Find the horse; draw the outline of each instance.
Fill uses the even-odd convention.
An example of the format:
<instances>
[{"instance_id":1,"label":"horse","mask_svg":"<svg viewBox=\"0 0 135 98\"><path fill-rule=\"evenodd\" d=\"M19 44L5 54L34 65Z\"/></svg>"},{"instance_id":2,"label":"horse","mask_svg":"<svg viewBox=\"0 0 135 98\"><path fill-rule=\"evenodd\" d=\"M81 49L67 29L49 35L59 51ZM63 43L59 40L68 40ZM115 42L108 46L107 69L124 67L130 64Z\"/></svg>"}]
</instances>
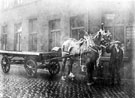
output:
<instances>
[{"instance_id":1,"label":"horse","mask_svg":"<svg viewBox=\"0 0 135 98\"><path fill-rule=\"evenodd\" d=\"M110 44L106 47L106 51L107 53L111 53L109 64L109 70L111 77L111 85L114 85L115 83L115 79L116 81L119 86L121 82L120 71L121 66L122 68L123 56L124 52L121 46L121 42L119 41L112 41L114 42L110 42Z\"/></svg>"},{"instance_id":2,"label":"horse","mask_svg":"<svg viewBox=\"0 0 135 98\"><path fill-rule=\"evenodd\" d=\"M92 35L90 35L86 32L83 39L78 40L80 41L75 40L77 39L71 38L65 41L62 45L62 50L61 48L62 52L63 61L62 72L62 80L65 80L65 76L66 77L64 73L65 69L65 67L67 59L69 59L68 70L68 75L71 77L75 77L73 73L72 72L72 66L76 57L76 55L79 56L83 54L85 54L86 59L87 75L89 79L87 80L92 80L92 78L94 67L98 61L96 61L100 59L98 59L100 56L101 51L100 53L101 46L100 48L101 42L103 40L103 36L106 36L105 32L102 30L100 30L100 32L99 30L93 38Z\"/></svg>"}]
</instances>

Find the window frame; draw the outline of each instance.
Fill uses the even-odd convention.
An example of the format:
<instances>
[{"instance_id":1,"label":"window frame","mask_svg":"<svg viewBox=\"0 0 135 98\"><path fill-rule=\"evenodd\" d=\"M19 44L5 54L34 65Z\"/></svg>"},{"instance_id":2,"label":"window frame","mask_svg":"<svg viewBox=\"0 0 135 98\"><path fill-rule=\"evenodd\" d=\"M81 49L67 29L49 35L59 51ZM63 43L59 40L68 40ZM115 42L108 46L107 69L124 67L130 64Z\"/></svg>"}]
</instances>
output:
<instances>
[{"instance_id":1,"label":"window frame","mask_svg":"<svg viewBox=\"0 0 135 98\"><path fill-rule=\"evenodd\" d=\"M9 8L9 0L3 0L3 9L5 9Z\"/></svg>"},{"instance_id":2,"label":"window frame","mask_svg":"<svg viewBox=\"0 0 135 98\"><path fill-rule=\"evenodd\" d=\"M71 38L80 39L82 37L80 37L80 33L78 31L79 34L77 34L77 38L73 37L74 33L73 35L73 31L77 30L75 31L81 30L79 31L84 30L85 30L85 15L83 14L79 14L81 15L78 15L70 17L70 36ZM82 24L84 25L78 26L80 25L75 26L76 22L77 24L79 22L84 22ZM81 20L80 21L80 19L81 19Z\"/></svg>"},{"instance_id":3,"label":"window frame","mask_svg":"<svg viewBox=\"0 0 135 98\"><path fill-rule=\"evenodd\" d=\"M18 24L14 24L14 50L19 51L21 51L21 41L22 27L22 23L16 23ZM17 42L18 44L19 43L19 46L17 46ZM19 40L18 38L19 36ZM20 31L19 32L19 30L20 30ZM18 48L17 49L17 47L18 47ZM19 41L19 42L18 42L18 41Z\"/></svg>"},{"instance_id":4,"label":"window frame","mask_svg":"<svg viewBox=\"0 0 135 98\"><path fill-rule=\"evenodd\" d=\"M126 49L129 50L133 49L131 48L133 47L135 34L134 35L135 31L135 26L126 26ZM130 29L131 30L127 30L129 27ZM128 43L128 39L130 42L131 43ZM130 32L132 34L127 33ZM128 45L129 44L131 45Z\"/></svg>"},{"instance_id":5,"label":"window frame","mask_svg":"<svg viewBox=\"0 0 135 98\"><path fill-rule=\"evenodd\" d=\"M7 50L7 46L8 36L8 25L4 25L3 27L2 25L2 30L1 37L2 35L1 48L3 50ZM6 30L6 31L5 32L5 30Z\"/></svg>"},{"instance_id":6,"label":"window frame","mask_svg":"<svg viewBox=\"0 0 135 98\"><path fill-rule=\"evenodd\" d=\"M60 45L60 41L59 41L59 43L57 42L57 35L59 33L61 34L61 26L60 23L61 23L61 21L60 18L54 19L53 20L49 20L49 47L48 48L49 48L49 52L53 47L58 46ZM52 26L53 24L58 27L57 28L54 27L53 29ZM54 39L52 39L54 33ZM60 40L61 40L61 36L60 36ZM54 43L54 46L53 46L53 43ZM53 41L55 41L53 42ZM57 24L58 23L58 24Z\"/></svg>"},{"instance_id":7,"label":"window frame","mask_svg":"<svg viewBox=\"0 0 135 98\"><path fill-rule=\"evenodd\" d=\"M37 47L38 41L37 37L38 33L37 34L38 28L37 26L38 20L37 18L31 18L33 19L29 19L29 51L37 51ZM35 29L33 25L36 23L35 27L36 27ZM35 41L36 40L36 43L34 43L34 39ZM34 24L34 22L35 22L35 23ZM32 39L31 40L31 38L32 38ZM35 44L37 45L34 45ZM36 39L35 39L35 38L36 38Z\"/></svg>"}]
</instances>

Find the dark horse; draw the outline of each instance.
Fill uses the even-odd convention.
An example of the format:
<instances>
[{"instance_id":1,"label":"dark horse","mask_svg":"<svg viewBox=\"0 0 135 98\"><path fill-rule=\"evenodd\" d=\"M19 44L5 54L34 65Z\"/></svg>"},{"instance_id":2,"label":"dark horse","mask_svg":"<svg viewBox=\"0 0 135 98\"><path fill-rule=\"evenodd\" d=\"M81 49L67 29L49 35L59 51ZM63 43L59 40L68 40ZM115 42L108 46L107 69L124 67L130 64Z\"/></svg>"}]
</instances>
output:
<instances>
[{"instance_id":1,"label":"dark horse","mask_svg":"<svg viewBox=\"0 0 135 98\"><path fill-rule=\"evenodd\" d=\"M106 49L107 54L108 53L111 53L109 66L109 70L111 75L111 84L114 85L115 83L115 79L118 85L121 83L120 70L121 66L122 68L123 55L123 51L121 47L121 43L118 41L113 41L115 42L111 42Z\"/></svg>"},{"instance_id":2,"label":"dark horse","mask_svg":"<svg viewBox=\"0 0 135 98\"><path fill-rule=\"evenodd\" d=\"M85 34L84 39L82 39L78 41L74 39L70 39L64 42L62 46L62 57L66 57L63 59L62 74L62 80L65 80L65 76L64 75L66 74L64 74L66 62L67 60L66 56L70 56L67 58L69 58L69 62L70 62L68 65L68 75L72 77L74 77L74 74L72 72L72 66L74 62L76 55L81 55L85 54L86 65L87 69L87 74L89 82L91 82L93 80L92 77L94 69L94 66L97 65L98 65L99 59L100 58L101 42L103 40L103 36L105 36L105 32L102 30L98 31L97 33L93 38L91 35Z\"/></svg>"}]
</instances>

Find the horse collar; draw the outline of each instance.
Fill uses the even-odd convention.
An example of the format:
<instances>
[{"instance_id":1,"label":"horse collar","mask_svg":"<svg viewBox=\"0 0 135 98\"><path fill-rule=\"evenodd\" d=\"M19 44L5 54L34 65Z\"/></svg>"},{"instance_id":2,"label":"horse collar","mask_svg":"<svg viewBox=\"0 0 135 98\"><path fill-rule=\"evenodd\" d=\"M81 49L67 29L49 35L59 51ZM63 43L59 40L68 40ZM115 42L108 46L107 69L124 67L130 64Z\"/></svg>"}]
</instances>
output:
<instances>
[{"instance_id":1,"label":"horse collar","mask_svg":"<svg viewBox=\"0 0 135 98\"><path fill-rule=\"evenodd\" d=\"M95 49L91 46L90 46L87 48L93 50L93 51L98 53L98 50Z\"/></svg>"}]
</instances>

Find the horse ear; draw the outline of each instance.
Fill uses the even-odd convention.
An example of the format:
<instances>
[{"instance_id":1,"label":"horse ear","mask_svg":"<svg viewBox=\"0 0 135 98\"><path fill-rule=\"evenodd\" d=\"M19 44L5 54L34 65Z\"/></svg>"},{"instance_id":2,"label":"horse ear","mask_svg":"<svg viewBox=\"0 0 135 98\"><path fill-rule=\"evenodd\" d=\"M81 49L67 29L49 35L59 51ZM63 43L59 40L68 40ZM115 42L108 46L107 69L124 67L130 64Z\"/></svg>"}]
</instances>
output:
<instances>
[{"instance_id":1,"label":"horse ear","mask_svg":"<svg viewBox=\"0 0 135 98\"><path fill-rule=\"evenodd\" d=\"M85 32L84 36L88 36L88 32L85 31Z\"/></svg>"},{"instance_id":2,"label":"horse ear","mask_svg":"<svg viewBox=\"0 0 135 98\"><path fill-rule=\"evenodd\" d=\"M99 31L99 36L101 36L101 31Z\"/></svg>"}]
</instances>

